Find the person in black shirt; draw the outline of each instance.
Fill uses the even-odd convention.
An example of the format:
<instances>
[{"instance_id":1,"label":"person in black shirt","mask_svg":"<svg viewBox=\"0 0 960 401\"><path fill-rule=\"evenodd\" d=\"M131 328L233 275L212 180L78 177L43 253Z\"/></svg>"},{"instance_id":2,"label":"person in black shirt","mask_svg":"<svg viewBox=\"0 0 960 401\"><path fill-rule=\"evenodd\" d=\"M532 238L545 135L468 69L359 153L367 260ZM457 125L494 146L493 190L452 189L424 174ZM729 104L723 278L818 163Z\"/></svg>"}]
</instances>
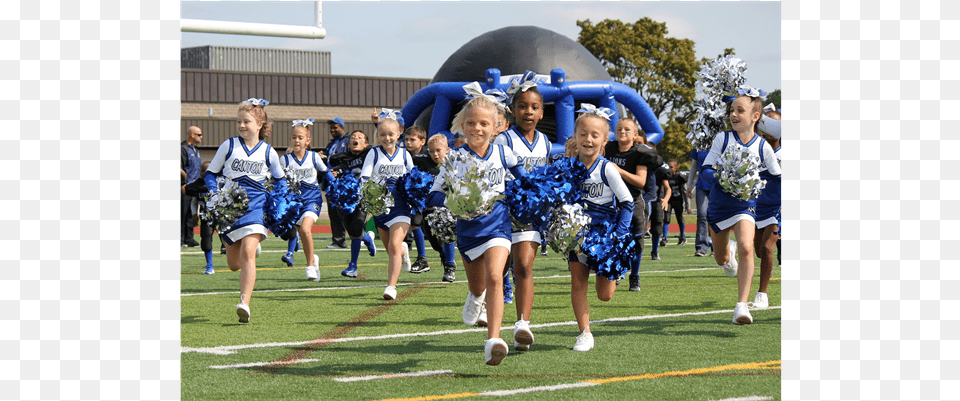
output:
<instances>
[{"instance_id":1,"label":"person in black shirt","mask_svg":"<svg viewBox=\"0 0 960 401\"><path fill-rule=\"evenodd\" d=\"M649 157L641 154L637 149L637 143L639 130L635 121L627 118L618 121L615 133L617 142L607 142L604 152L605 158L617 166L624 181L634 199L635 206L632 222L632 232L639 247L638 257L633 261L629 277L630 291L640 291L639 277L640 255L642 255L643 239L643 233L647 224L647 217L649 212L646 207L647 203L642 197L642 190L645 186L647 181L647 167L644 163Z\"/></svg>"},{"instance_id":2,"label":"person in black shirt","mask_svg":"<svg viewBox=\"0 0 960 401\"><path fill-rule=\"evenodd\" d=\"M663 228L663 236L660 245L665 247L667 242L669 227L671 220L671 212L676 215L679 227L679 239L677 245L683 245L686 243L685 234L685 223L683 215L683 211L689 208L685 190L686 180L686 176L677 170L678 160L672 159L667 162L670 167L670 173L667 178L671 191L671 196L668 201L668 208L665 212Z\"/></svg>"},{"instance_id":3,"label":"person in black shirt","mask_svg":"<svg viewBox=\"0 0 960 401\"><path fill-rule=\"evenodd\" d=\"M363 241L371 252L371 256L375 255L374 232L363 232L366 226L367 214L363 207L358 205L352 213L345 214L340 211L339 205L328 203L328 213L336 213L341 217L337 223L341 224L339 230L347 232L351 238L351 262L341 275L348 277L356 278L357 264L359 253L359 242ZM366 134L360 131L354 131L350 136L348 142L348 151L336 154L330 157L329 164L332 174L337 177L349 174L359 175L369 148ZM334 224L333 218L330 225Z\"/></svg>"},{"instance_id":4,"label":"person in black shirt","mask_svg":"<svg viewBox=\"0 0 960 401\"><path fill-rule=\"evenodd\" d=\"M440 165L443 161L449 149L448 144L448 138L442 134L435 134L427 141L428 157L420 157L416 155L412 158L414 163L417 168L434 176L438 175L440 171ZM456 249L454 243L444 243L432 235L431 228L426 219L422 219L421 227L425 239L429 241L434 250L440 253L443 261L444 271L442 282L452 283L455 279L455 272L457 267L455 261L455 253ZM433 212L433 208L428 208L422 212L424 217Z\"/></svg>"},{"instance_id":5,"label":"person in black shirt","mask_svg":"<svg viewBox=\"0 0 960 401\"><path fill-rule=\"evenodd\" d=\"M649 143L638 147L639 152L649 155L645 160L649 171L654 173L648 175L648 180L647 184L651 191L643 199L650 199L650 206L651 210L650 217L650 231L652 243L651 260L660 260L658 249L660 239L663 229L664 214L668 207L668 200L672 196L670 187L667 182L669 167L656 152L655 144Z\"/></svg>"}]
</instances>

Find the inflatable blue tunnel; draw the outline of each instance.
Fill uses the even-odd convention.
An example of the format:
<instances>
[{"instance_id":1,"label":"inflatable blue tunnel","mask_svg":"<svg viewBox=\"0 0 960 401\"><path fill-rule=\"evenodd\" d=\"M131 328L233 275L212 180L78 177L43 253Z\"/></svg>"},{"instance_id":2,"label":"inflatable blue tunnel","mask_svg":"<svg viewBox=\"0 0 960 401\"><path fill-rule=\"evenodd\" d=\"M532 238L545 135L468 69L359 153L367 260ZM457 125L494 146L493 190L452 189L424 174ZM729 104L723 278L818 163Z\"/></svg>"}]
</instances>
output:
<instances>
[{"instance_id":1,"label":"inflatable blue tunnel","mask_svg":"<svg viewBox=\"0 0 960 401\"><path fill-rule=\"evenodd\" d=\"M640 127L646 134L649 141L659 143L663 136L663 130L658 120L644 99L633 89L621 83L610 81L579 81L567 82L563 68L552 69L549 76L537 75L538 89L543 96L545 107L551 103L555 109L556 129L556 137L552 154L563 153L563 145L567 139L573 135L576 112L580 103L590 103L600 107L607 107L615 112L610 121L611 134L620 118L621 110L617 103L623 106L634 115ZM441 133L452 139L452 134L449 130L455 109L459 109L466 96L463 86L470 82L437 82L424 87L413 95L402 108L402 114L407 121L415 121L428 107L433 106L427 131L430 135ZM495 88L506 91L515 75L502 77L499 69L491 68L486 71L486 82L480 82L481 88L485 91Z\"/></svg>"}]
</instances>

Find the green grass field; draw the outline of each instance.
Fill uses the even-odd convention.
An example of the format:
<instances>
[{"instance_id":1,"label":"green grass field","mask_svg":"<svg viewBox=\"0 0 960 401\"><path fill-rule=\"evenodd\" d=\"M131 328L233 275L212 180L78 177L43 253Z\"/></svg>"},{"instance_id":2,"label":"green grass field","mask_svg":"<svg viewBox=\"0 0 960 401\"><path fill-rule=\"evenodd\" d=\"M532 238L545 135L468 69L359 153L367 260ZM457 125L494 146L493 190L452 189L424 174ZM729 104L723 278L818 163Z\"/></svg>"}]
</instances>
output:
<instances>
[{"instance_id":1,"label":"green grass field","mask_svg":"<svg viewBox=\"0 0 960 401\"><path fill-rule=\"evenodd\" d=\"M401 272L398 301L384 301L381 296L386 279L386 253L381 249L375 258L361 252L358 280L339 276L349 260L347 250L326 250L329 234L314 234L320 260L321 282L305 281L303 252L297 254L295 267L288 268L280 260L287 243L273 237L263 242L249 324L237 323L238 273L230 272L214 238L215 275L202 275L204 260L199 248L182 248L181 340L182 344L182 398L186 400L449 399L500 396L505 399L595 400L720 400L732 398L780 399L780 268L775 268L769 291L771 309L753 311L755 324L740 327L730 323L737 290L736 279L724 276L711 257L693 257L692 236L687 245L677 246L674 232L668 246L660 248L661 261L650 261L648 242L641 269L642 292L628 292L625 279L611 302L601 302L591 293L591 326L597 345L586 353L571 351L578 332L571 306L566 262L555 253L537 257L534 268L536 294L531 322L536 341L528 352L512 351L498 367L485 366L482 352L487 329L465 327L460 319L467 288L461 265L455 283L440 283L442 272L438 254L429 249L431 271L418 275ZM515 305L506 305L502 336L511 346ZM369 377L418 372L423 376ZM756 292L759 267L753 284Z\"/></svg>"}]
</instances>

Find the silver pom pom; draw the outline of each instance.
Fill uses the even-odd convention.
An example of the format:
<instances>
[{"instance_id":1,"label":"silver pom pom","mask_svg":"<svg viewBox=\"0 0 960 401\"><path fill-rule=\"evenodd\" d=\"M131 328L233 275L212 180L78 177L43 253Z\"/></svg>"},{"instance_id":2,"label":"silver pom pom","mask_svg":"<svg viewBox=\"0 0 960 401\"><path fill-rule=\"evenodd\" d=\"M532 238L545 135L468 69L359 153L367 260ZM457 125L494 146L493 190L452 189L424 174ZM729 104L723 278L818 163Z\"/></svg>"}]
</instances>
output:
<instances>
[{"instance_id":1,"label":"silver pom pom","mask_svg":"<svg viewBox=\"0 0 960 401\"><path fill-rule=\"evenodd\" d=\"M488 215L493 209L495 203L503 198L502 194L494 190L487 176L492 167L489 163L472 156L465 150L452 150L447 154L439 174L445 182L444 191L446 195L445 205L456 218L464 220L470 220L477 217Z\"/></svg>"},{"instance_id":2,"label":"silver pom pom","mask_svg":"<svg viewBox=\"0 0 960 401\"><path fill-rule=\"evenodd\" d=\"M691 130L686 136L694 147L700 150L707 150L711 147L714 137L725 129L724 117L726 112L726 106L722 99L725 94L737 94L739 90L744 84L745 79L743 75L747 68L746 63L741 59L727 55L705 62L698 74L699 78L696 84L697 94L694 107L697 118L690 124Z\"/></svg>"},{"instance_id":3,"label":"silver pom pom","mask_svg":"<svg viewBox=\"0 0 960 401\"><path fill-rule=\"evenodd\" d=\"M424 220L428 223L433 236L443 243L455 243L457 238L456 229L456 219L448 208L439 207L424 216Z\"/></svg>"},{"instance_id":4,"label":"silver pom pom","mask_svg":"<svg viewBox=\"0 0 960 401\"><path fill-rule=\"evenodd\" d=\"M748 201L757 198L767 182L759 177L760 158L738 144L731 144L721 156L718 162L716 177L717 182L726 193L744 201Z\"/></svg>"},{"instance_id":5,"label":"silver pom pom","mask_svg":"<svg viewBox=\"0 0 960 401\"><path fill-rule=\"evenodd\" d=\"M550 218L546 228L546 243L556 252L565 255L572 251L578 250L583 241L582 233L588 228L591 222L590 216L585 213L581 205L577 204L573 205L565 204L550 210Z\"/></svg>"},{"instance_id":6,"label":"silver pom pom","mask_svg":"<svg viewBox=\"0 0 960 401\"><path fill-rule=\"evenodd\" d=\"M361 184L362 204L366 211L376 216L388 214L394 205L394 197L387 187L386 183L381 183L371 179L367 179Z\"/></svg>"},{"instance_id":7,"label":"silver pom pom","mask_svg":"<svg viewBox=\"0 0 960 401\"><path fill-rule=\"evenodd\" d=\"M287 180L287 185L291 192L298 194L300 194L300 185L301 181L304 177L304 171L295 169L289 165L283 169L284 174Z\"/></svg>"}]
</instances>

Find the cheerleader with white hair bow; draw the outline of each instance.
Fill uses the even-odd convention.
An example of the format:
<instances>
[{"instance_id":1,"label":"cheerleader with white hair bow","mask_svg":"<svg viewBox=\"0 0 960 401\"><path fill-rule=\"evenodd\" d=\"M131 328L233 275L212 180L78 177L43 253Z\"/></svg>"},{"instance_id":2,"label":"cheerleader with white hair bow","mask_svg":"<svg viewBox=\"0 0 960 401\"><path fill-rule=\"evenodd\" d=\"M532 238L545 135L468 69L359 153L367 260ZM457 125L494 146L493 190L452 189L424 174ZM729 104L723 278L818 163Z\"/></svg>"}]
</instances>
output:
<instances>
[{"instance_id":1,"label":"cheerleader with white hair bow","mask_svg":"<svg viewBox=\"0 0 960 401\"><path fill-rule=\"evenodd\" d=\"M487 336L484 349L486 365L498 365L508 353L508 345L500 337L504 305L502 284L504 267L511 245L511 222L507 206L502 202L494 200L502 196L505 186L504 179L508 171L516 177L522 177L526 173L510 148L490 142L499 124L498 101L491 95L480 94L469 101L455 117L451 128L452 132L464 132L467 144L449 152L440 173L435 180L427 203L428 207L447 206L453 212L455 208L458 213L465 211L462 204L480 204L467 216L456 221L456 239L467 275L469 291L463 310L463 322L470 327L476 324L486 300ZM453 190L449 199L445 191L454 188L467 188L472 185L473 191L481 193L482 199L474 199ZM474 166L477 170L471 174L483 174L478 177L466 179ZM458 167L463 167L463 177L453 177L461 173Z\"/></svg>"},{"instance_id":2,"label":"cheerleader with white hair bow","mask_svg":"<svg viewBox=\"0 0 960 401\"><path fill-rule=\"evenodd\" d=\"M219 189L216 176L226 177L228 186L239 186L245 190L250 200L246 213L221 234L221 239L226 245L228 267L233 271L240 270L240 303L235 307L240 323L249 323L250 315L249 303L256 279L256 254L259 243L265 239L268 231L264 223L264 216L268 194L264 184L268 178L274 178L274 190L286 188L286 180L276 151L263 140L271 134L271 127L264 108L269 102L263 99L252 98L241 103L238 112L237 126L238 136L230 138L220 145L204 176L204 180L210 193L216 193Z\"/></svg>"},{"instance_id":3,"label":"cheerleader with white hair bow","mask_svg":"<svg viewBox=\"0 0 960 401\"><path fill-rule=\"evenodd\" d=\"M755 132L762 115L762 91L743 85L739 90L740 95L731 103L728 116L733 130L720 133L714 137L710 151L705 160L702 172L706 178L716 182L710 192L707 216L717 264L729 277L738 277L738 299L734 311L733 324L751 324L753 320L747 302L754 273L754 245L756 213L756 197L764 185L758 174L762 165L771 177L780 177L780 167L773 149L765 139ZM731 231L737 236L737 242L729 241Z\"/></svg>"}]
</instances>

